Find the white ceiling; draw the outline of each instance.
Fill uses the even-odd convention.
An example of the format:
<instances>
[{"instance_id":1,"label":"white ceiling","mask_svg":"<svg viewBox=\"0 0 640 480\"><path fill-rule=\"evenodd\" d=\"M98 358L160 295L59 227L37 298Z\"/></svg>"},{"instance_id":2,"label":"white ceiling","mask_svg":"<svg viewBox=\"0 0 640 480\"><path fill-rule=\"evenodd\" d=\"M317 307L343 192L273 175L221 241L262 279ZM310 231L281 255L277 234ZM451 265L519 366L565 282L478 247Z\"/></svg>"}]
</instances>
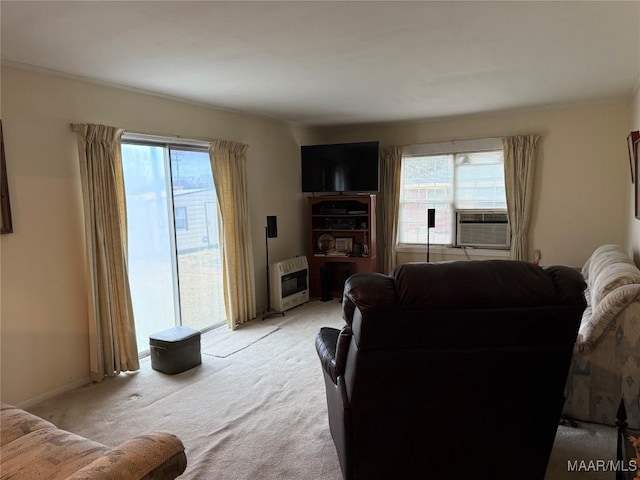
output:
<instances>
[{"instance_id":1,"label":"white ceiling","mask_svg":"<svg viewBox=\"0 0 640 480\"><path fill-rule=\"evenodd\" d=\"M307 125L327 125L438 118L465 114L631 98L640 78L640 1L558 2L410 2L402 1L340 2L318 1L283 2L147 1L1 1L1 46L3 62L53 70L75 76L240 111L259 114Z\"/></svg>"}]
</instances>

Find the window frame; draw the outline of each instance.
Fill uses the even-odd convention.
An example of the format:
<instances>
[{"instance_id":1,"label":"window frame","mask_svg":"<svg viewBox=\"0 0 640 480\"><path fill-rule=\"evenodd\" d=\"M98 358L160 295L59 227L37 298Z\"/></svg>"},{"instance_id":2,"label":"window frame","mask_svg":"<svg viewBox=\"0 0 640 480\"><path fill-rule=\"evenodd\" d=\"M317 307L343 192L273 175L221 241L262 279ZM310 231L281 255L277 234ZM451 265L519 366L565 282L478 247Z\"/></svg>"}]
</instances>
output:
<instances>
[{"instance_id":1,"label":"window frame","mask_svg":"<svg viewBox=\"0 0 640 480\"><path fill-rule=\"evenodd\" d=\"M403 168L405 158L441 155L452 155L452 178L451 214L449 219L451 232L450 243L433 243L431 240L430 245L444 250L459 251L462 247L455 246L456 198L456 179L458 166L456 160L456 155L497 151L504 152L502 139L498 137L469 140L459 140L444 142L410 145L403 148L402 155ZM399 214L398 232L395 243L396 250L400 252L420 252L426 250L427 242L400 242L401 227ZM478 208L479 211L490 210L498 212L507 212L507 207L503 208ZM500 252L502 250L490 249L474 249L474 251ZM400 199L403 193L401 183ZM504 154L501 162L504 166Z\"/></svg>"}]
</instances>

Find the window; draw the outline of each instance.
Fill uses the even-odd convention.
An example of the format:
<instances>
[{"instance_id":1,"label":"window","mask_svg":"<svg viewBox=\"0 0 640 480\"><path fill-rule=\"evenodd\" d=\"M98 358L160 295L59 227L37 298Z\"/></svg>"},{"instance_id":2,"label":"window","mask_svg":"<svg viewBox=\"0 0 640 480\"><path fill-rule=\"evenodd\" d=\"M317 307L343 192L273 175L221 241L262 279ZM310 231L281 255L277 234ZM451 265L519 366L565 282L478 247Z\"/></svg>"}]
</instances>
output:
<instances>
[{"instance_id":1,"label":"window","mask_svg":"<svg viewBox=\"0 0 640 480\"><path fill-rule=\"evenodd\" d=\"M149 351L148 335L178 325L183 325L200 330L205 330L225 321L220 243L218 239L218 208L207 145L201 142L171 143L172 139L125 133L122 140L122 155L127 217L128 269L139 353Z\"/></svg>"},{"instance_id":2,"label":"window","mask_svg":"<svg viewBox=\"0 0 640 480\"><path fill-rule=\"evenodd\" d=\"M180 230L184 231L188 230L187 211L187 206L174 206L175 218L175 226L176 230Z\"/></svg>"},{"instance_id":3,"label":"window","mask_svg":"<svg viewBox=\"0 0 640 480\"><path fill-rule=\"evenodd\" d=\"M503 150L499 139L488 139L476 141L455 142L408 147L403 154L401 178L398 244L427 244L427 212L429 208L436 208L436 227L429 230L429 240L431 244L451 245L454 243L456 210L465 209L506 211L506 203Z\"/></svg>"}]
</instances>

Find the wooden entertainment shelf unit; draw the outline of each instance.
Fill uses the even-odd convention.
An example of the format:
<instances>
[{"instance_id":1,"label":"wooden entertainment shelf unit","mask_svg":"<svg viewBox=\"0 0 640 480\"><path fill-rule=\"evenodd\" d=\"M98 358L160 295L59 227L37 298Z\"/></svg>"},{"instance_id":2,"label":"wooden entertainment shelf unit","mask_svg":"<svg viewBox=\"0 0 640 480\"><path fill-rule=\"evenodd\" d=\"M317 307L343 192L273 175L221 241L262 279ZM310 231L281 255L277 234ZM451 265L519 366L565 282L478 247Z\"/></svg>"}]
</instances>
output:
<instances>
[{"instance_id":1,"label":"wooden entertainment shelf unit","mask_svg":"<svg viewBox=\"0 0 640 480\"><path fill-rule=\"evenodd\" d=\"M342 297L344 282L352 274L362 272L375 272L377 259L376 250L376 195L333 195L329 196L308 196L308 235L310 299L319 297L325 300Z\"/></svg>"}]
</instances>

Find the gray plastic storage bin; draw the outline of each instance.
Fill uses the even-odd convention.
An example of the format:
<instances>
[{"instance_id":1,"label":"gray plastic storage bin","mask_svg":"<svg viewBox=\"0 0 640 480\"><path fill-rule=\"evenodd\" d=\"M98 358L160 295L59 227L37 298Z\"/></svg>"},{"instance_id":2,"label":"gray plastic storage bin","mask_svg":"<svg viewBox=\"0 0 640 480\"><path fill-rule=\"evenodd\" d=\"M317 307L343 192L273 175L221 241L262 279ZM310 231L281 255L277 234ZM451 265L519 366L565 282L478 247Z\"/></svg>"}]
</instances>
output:
<instances>
[{"instance_id":1,"label":"gray plastic storage bin","mask_svg":"<svg viewBox=\"0 0 640 480\"><path fill-rule=\"evenodd\" d=\"M199 331L183 326L177 326L161 332L150 335L150 345L151 365L154 370L169 374L175 374L180 373L201 364L201 347L200 343L201 335Z\"/></svg>"}]
</instances>

